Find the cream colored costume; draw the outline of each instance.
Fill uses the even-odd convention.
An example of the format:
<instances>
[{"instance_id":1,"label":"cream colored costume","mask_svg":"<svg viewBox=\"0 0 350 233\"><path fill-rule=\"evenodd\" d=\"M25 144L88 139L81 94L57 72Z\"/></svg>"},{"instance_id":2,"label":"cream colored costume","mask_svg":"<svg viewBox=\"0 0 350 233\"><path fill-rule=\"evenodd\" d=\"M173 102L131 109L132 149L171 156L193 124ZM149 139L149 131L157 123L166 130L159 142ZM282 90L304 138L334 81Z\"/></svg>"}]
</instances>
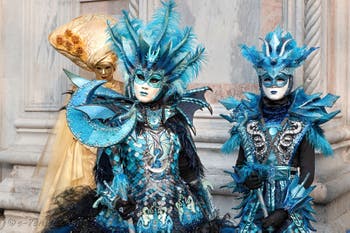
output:
<instances>
[{"instance_id":1,"label":"cream colored costume","mask_svg":"<svg viewBox=\"0 0 350 233\"><path fill-rule=\"evenodd\" d=\"M117 57L111 50L107 42L106 25L107 19L113 24L117 21L110 16L100 15L85 15L77 18L53 31L48 38L53 47L80 67L84 69L95 73L97 79L107 79L106 87L111 88L119 92L123 92L123 83L113 79L113 74L116 68L116 63ZM54 131L54 135L50 139L52 145L47 146L46 154L49 153L50 159L47 173L40 197L40 201L43 205L41 214L39 232L45 220L46 212L53 207L52 198L66 189L72 187L86 185L95 188L93 172L96 156L96 149L87 147L78 142L73 136L67 126L66 122L65 111L61 111L58 118Z\"/></svg>"}]
</instances>

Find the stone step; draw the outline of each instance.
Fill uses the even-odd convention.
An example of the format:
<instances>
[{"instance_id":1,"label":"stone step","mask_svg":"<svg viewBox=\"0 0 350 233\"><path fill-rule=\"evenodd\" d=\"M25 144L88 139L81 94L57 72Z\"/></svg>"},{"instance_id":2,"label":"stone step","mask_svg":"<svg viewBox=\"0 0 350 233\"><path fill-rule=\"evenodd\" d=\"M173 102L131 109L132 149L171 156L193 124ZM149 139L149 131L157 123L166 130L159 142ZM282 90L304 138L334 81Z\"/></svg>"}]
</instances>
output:
<instances>
[{"instance_id":1,"label":"stone step","mask_svg":"<svg viewBox=\"0 0 350 233\"><path fill-rule=\"evenodd\" d=\"M6 210L5 209L4 214L0 220L0 232L3 233L34 233L38 223L38 218L39 214L37 213L21 211L11 210Z\"/></svg>"},{"instance_id":2,"label":"stone step","mask_svg":"<svg viewBox=\"0 0 350 233\"><path fill-rule=\"evenodd\" d=\"M0 208L5 209L18 210L34 212L39 212L40 208L38 202L39 195L40 193L43 180L43 176L38 175L34 175L35 167L31 166L26 166L14 165L13 169L8 177L4 178L0 184Z\"/></svg>"}]
</instances>

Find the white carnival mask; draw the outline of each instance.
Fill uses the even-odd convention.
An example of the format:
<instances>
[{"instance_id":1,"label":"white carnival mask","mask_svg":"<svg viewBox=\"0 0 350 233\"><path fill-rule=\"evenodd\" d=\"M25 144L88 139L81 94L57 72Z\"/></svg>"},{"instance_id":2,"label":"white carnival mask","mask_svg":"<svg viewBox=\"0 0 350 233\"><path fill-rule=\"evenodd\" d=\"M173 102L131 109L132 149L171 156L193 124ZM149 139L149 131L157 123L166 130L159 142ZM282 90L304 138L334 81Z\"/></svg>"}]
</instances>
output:
<instances>
[{"instance_id":1,"label":"white carnival mask","mask_svg":"<svg viewBox=\"0 0 350 233\"><path fill-rule=\"evenodd\" d=\"M271 100L276 101L281 99L287 95L289 90L289 79L283 80L284 81L276 79L278 84L279 80L281 82L280 85L266 85L269 81L268 79L264 80L263 78L262 83L262 89L264 94L267 98Z\"/></svg>"},{"instance_id":2,"label":"white carnival mask","mask_svg":"<svg viewBox=\"0 0 350 233\"><path fill-rule=\"evenodd\" d=\"M162 77L158 73L154 73L148 74L148 72L146 76L140 71L136 73L134 81L134 92L136 97L140 102L145 103L149 103L155 101L159 95L163 87Z\"/></svg>"}]
</instances>

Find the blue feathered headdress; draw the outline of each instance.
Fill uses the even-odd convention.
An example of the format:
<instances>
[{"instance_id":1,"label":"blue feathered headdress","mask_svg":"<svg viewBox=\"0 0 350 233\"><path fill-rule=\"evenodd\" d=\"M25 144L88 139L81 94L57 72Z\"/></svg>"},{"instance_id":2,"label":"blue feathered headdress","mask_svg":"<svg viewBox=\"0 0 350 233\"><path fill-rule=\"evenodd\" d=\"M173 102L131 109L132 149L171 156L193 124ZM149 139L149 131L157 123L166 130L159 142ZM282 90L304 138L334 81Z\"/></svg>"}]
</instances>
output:
<instances>
[{"instance_id":1,"label":"blue feathered headdress","mask_svg":"<svg viewBox=\"0 0 350 233\"><path fill-rule=\"evenodd\" d=\"M258 51L254 46L250 47L246 45L241 45L241 51L243 56L249 61L253 64L259 76L263 76L267 73L270 77L274 78L280 73L288 75L293 75L294 70L301 65L302 65L305 60L313 51L317 49L316 47L307 48L305 45L301 47L297 47L297 43L289 32L285 32L278 26L274 31L270 32L266 35L265 39L260 38L263 42L262 51Z\"/></svg>"},{"instance_id":2,"label":"blue feathered headdress","mask_svg":"<svg viewBox=\"0 0 350 233\"><path fill-rule=\"evenodd\" d=\"M169 88L167 95L175 93L181 93L187 86L192 79L197 76L201 62L203 58L204 48L200 45L195 45L195 37L190 26L180 30L179 23L179 15L174 9L176 5L174 1L171 0L166 2L162 2L162 7L155 13L151 22L145 25L139 19L131 19L126 11L123 11L123 15L118 23L114 26L108 25L108 29L113 49L119 57L119 62L125 70L127 75L126 80L128 83L133 79L136 69L140 69L146 72L158 72L162 77L164 82Z\"/></svg>"}]
</instances>

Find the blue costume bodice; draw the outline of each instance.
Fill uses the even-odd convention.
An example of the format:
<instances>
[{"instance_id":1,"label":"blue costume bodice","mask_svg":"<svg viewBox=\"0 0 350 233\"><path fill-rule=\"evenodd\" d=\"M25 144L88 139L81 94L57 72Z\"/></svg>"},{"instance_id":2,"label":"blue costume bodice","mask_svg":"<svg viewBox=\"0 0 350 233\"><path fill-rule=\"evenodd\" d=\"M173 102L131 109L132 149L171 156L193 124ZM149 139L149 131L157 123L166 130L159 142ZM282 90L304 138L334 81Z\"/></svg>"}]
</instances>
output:
<instances>
[{"instance_id":1,"label":"blue costume bodice","mask_svg":"<svg viewBox=\"0 0 350 233\"><path fill-rule=\"evenodd\" d=\"M67 122L74 136L84 144L98 148L95 174L97 190L97 199L91 207L101 208L95 219L97 226L103 228L112 233L121 232L127 232L131 229L137 232L153 233L162 232L167 233L176 232L183 233L194 232L216 217L216 211L212 202L208 184L203 181L203 166L200 161L189 129L193 129L193 115L196 110L205 107L210 109L210 105L205 101L204 94L210 88L206 87L189 90L167 104L154 102L146 104L103 87L101 81L89 81L68 72L73 81L81 86L74 94L67 107ZM130 212L129 206L134 202L136 207ZM122 218L123 213L128 213L124 218L129 217L128 221Z\"/></svg>"},{"instance_id":2,"label":"blue costume bodice","mask_svg":"<svg viewBox=\"0 0 350 233\"><path fill-rule=\"evenodd\" d=\"M115 177L121 174L126 176L129 189L128 193L129 197L136 201L136 207L132 219L136 232L147 232L151 233L162 232L188 232L195 228L198 224L204 220L204 214L199 202L191 192L189 185L184 182L180 175L178 163L181 147L178 136L163 124L162 115L165 112L160 111L158 112L147 109L147 116L140 115L140 120L144 123L141 128L139 133L133 133L123 142L119 145L119 155L114 155L114 163ZM103 210L97 219L99 223L109 229L115 229L116 227L128 229L130 225L121 219L112 207L107 210ZM114 186L125 185L120 183ZM169 112L166 113L171 116Z\"/></svg>"},{"instance_id":3,"label":"blue costume bodice","mask_svg":"<svg viewBox=\"0 0 350 233\"><path fill-rule=\"evenodd\" d=\"M244 151L250 151L254 147L254 151L250 152L253 161L254 161L271 166L290 166L293 158L310 124L307 122L299 118L292 117L287 113L290 106L287 96L283 104L272 106L262 103L260 109L261 113L251 119L248 119L245 127L240 128L240 134L246 134L246 142L242 144Z\"/></svg>"}]
</instances>

